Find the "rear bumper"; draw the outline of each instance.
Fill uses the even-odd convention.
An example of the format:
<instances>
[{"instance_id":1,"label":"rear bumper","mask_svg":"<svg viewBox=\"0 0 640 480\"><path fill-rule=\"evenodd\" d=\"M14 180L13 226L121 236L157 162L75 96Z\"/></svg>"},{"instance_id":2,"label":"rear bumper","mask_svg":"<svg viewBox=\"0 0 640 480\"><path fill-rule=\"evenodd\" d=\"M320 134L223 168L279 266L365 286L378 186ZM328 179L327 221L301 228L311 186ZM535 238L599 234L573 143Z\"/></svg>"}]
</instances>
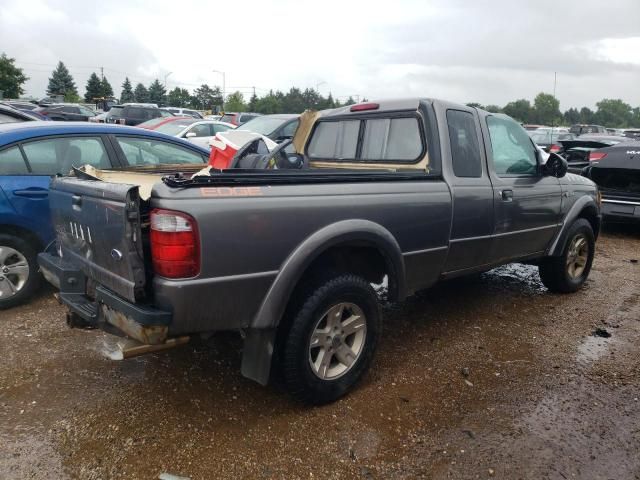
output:
<instances>
[{"instance_id":1,"label":"rear bumper","mask_svg":"<svg viewBox=\"0 0 640 480\"><path fill-rule=\"evenodd\" d=\"M172 320L172 312L145 305L135 304L123 299L109 290L99 285L95 288L95 300L85 295L86 287L86 279L83 273L62 258L46 253L39 253L38 262L45 279L58 288L60 301L73 313L83 319L86 324L113 333L127 336L146 344L157 344L164 343L167 338L169 326Z\"/></svg>"},{"instance_id":2,"label":"rear bumper","mask_svg":"<svg viewBox=\"0 0 640 480\"><path fill-rule=\"evenodd\" d=\"M608 219L636 221L640 221L640 199L636 201L616 200L604 197L602 201L601 211L604 217Z\"/></svg>"}]
</instances>

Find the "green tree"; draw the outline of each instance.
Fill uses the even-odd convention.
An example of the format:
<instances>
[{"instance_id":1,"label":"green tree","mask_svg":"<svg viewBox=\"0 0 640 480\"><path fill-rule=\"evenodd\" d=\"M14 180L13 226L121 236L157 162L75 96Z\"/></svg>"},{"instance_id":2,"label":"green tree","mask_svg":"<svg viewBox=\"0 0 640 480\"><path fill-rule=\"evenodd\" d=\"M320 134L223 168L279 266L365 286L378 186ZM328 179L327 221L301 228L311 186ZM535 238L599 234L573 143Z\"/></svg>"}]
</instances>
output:
<instances>
[{"instance_id":1,"label":"green tree","mask_svg":"<svg viewBox=\"0 0 640 480\"><path fill-rule=\"evenodd\" d=\"M161 84L157 78L151 84L148 89L149 103L163 104L165 102L166 90L162 84Z\"/></svg>"},{"instance_id":2,"label":"green tree","mask_svg":"<svg viewBox=\"0 0 640 480\"><path fill-rule=\"evenodd\" d=\"M212 88L206 84L203 84L195 90L192 99L192 107L203 110L214 110L216 105L222 107L222 95L219 87Z\"/></svg>"},{"instance_id":3,"label":"green tree","mask_svg":"<svg viewBox=\"0 0 640 480\"><path fill-rule=\"evenodd\" d=\"M246 111L246 106L242 92L237 91L227 96L225 103L225 111L240 112Z\"/></svg>"},{"instance_id":4,"label":"green tree","mask_svg":"<svg viewBox=\"0 0 640 480\"><path fill-rule=\"evenodd\" d=\"M77 92L69 91L71 92L67 92L64 96L64 102L71 103L79 103L83 100Z\"/></svg>"},{"instance_id":5,"label":"green tree","mask_svg":"<svg viewBox=\"0 0 640 480\"><path fill-rule=\"evenodd\" d=\"M126 77L122 85L122 89L120 99L120 103L127 103L135 101L135 97L130 80Z\"/></svg>"},{"instance_id":6,"label":"green tree","mask_svg":"<svg viewBox=\"0 0 640 480\"><path fill-rule=\"evenodd\" d=\"M520 99L507 103L503 109L503 113L523 123L531 123L531 119L532 109L531 105L529 101L525 99Z\"/></svg>"},{"instance_id":7,"label":"green tree","mask_svg":"<svg viewBox=\"0 0 640 480\"><path fill-rule=\"evenodd\" d=\"M485 110L492 113L502 113L502 108L497 105L491 104L484 106L484 110Z\"/></svg>"},{"instance_id":8,"label":"green tree","mask_svg":"<svg viewBox=\"0 0 640 480\"><path fill-rule=\"evenodd\" d=\"M50 95L65 95L65 101L68 94L75 94L77 97L77 89L75 83L69 71L62 61L60 61L52 73L48 83L47 94Z\"/></svg>"},{"instance_id":9,"label":"green tree","mask_svg":"<svg viewBox=\"0 0 640 480\"><path fill-rule=\"evenodd\" d=\"M640 107L635 107L632 112L632 118L631 123L632 127L636 128L640 128Z\"/></svg>"},{"instance_id":10,"label":"green tree","mask_svg":"<svg viewBox=\"0 0 640 480\"><path fill-rule=\"evenodd\" d=\"M618 128L623 127L629 127L632 123L633 115L633 111L631 106L620 99L604 99L596 104L597 110L595 115L597 123L605 126Z\"/></svg>"},{"instance_id":11,"label":"green tree","mask_svg":"<svg viewBox=\"0 0 640 480\"><path fill-rule=\"evenodd\" d=\"M471 102L466 104L466 106L473 108L485 109L484 108L484 106L482 104L475 102Z\"/></svg>"},{"instance_id":12,"label":"green tree","mask_svg":"<svg viewBox=\"0 0 640 480\"><path fill-rule=\"evenodd\" d=\"M302 113L305 109L305 99L300 89L293 87L284 96L282 104L282 108L284 109L284 113Z\"/></svg>"},{"instance_id":13,"label":"green tree","mask_svg":"<svg viewBox=\"0 0 640 480\"><path fill-rule=\"evenodd\" d=\"M572 107L565 111L563 115L563 119L565 124L570 126L571 125L575 124L580 123L580 113L577 109L577 108Z\"/></svg>"},{"instance_id":14,"label":"green tree","mask_svg":"<svg viewBox=\"0 0 640 480\"><path fill-rule=\"evenodd\" d=\"M135 88L134 93L135 102L141 103L145 103L149 102L149 93L147 89L142 83L138 83Z\"/></svg>"},{"instance_id":15,"label":"green tree","mask_svg":"<svg viewBox=\"0 0 640 480\"><path fill-rule=\"evenodd\" d=\"M551 125L559 125L561 118L561 113L559 107L559 102L553 95L542 92L534 98L534 120L540 124Z\"/></svg>"},{"instance_id":16,"label":"green tree","mask_svg":"<svg viewBox=\"0 0 640 480\"><path fill-rule=\"evenodd\" d=\"M9 58L4 52L0 56L0 92L2 92L0 98L4 97L9 98L17 98L24 93L23 85L30 77L25 76L22 69L15 66L15 58Z\"/></svg>"},{"instance_id":17,"label":"green tree","mask_svg":"<svg viewBox=\"0 0 640 480\"><path fill-rule=\"evenodd\" d=\"M94 102L94 98L102 97L102 83L100 79L94 71L90 76L87 82L85 89L85 93L84 100L86 103L90 103Z\"/></svg>"},{"instance_id":18,"label":"green tree","mask_svg":"<svg viewBox=\"0 0 640 480\"><path fill-rule=\"evenodd\" d=\"M104 97L112 97L114 94L113 88L107 79L107 77L103 77L102 81L101 82L101 96Z\"/></svg>"},{"instance_id":19,"label":"green tree","mask_svg":"<svg viewBox=\"0 0 640 480\"><path fill-rule=\"evenodd\" d=\"M593 111L587 107L582 107L580 110L580 118L579 122L583 124L591 124L595 122L595 116Z\"/></svg>"},{"instance_id":20,"label":"green tree","mask_svg":"<svg viewBox=\"0 0 640 480\"><path fill-rule=\"evenodd\" d=\"M254 111L259 113L268 114L280 113L282 111L281 102L278 96L271 89L268 94L262 97L257 100L256 105Z\"/></svg>"},{"instance_id":21,"label":"green tree","mask_svg":"<svg viewBox=\"0 0 640 480\"><path fill-rule=\"evenodd\" d=\"M257 96L254 92L250 98L248 105L247 103L247 108L249 112L257 112L256 108L257 108L258 101L258 97Z\"/></svg>"},{"instance_id":22,"label":"green tree","mask_svg":"<svg viewBox=\"0 0 640 480\"><path fill-rule=\"evenodd\" d=\"M168 93L167 100L168 105L170 106L182 108L189 106L191 101L191 96L188 90L182 88L176 87Z\"/></svg>"}]
</instances>

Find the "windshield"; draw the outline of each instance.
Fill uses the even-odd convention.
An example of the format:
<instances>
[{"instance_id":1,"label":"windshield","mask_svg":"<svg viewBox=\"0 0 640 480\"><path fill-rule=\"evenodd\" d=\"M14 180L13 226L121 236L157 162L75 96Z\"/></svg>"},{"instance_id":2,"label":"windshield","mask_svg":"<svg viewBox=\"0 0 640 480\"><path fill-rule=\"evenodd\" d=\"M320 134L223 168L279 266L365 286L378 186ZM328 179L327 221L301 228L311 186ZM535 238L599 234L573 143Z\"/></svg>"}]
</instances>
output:
<instances>
[{"instance_id":1,"label":"windshield","mask_svg":"<svg viewBox=\"0 0 640 480\"><path fill-rule=\"evenodd\" d=\"M543 132L534 132L530 134L531 139L537 144L551 144L555 143L560 140L569 140L573 139L573 135L563 132L557 132L551 133L551 131L545 131Z\"/></svg>"},{"instance_id":2,"label":"windshield","mask_svg":"<svg viewBox=\"0 0 640 480\"><path fill-rule=\"evenodd\" d=\"M257 117L243 124L239 129L249 131L256 133L267 136L275 131L279 127L289 119L274 118L272 117Z\"/></svg>"},{"instance_id":3,"label":"windshield","mask_svg":"<svg viewBox=\"0 0 640 480\"><path fill-rule=\"evenodd\" d=\"M118 107L113 106L108 112L107 111L105 118L118 117L120 117L124 108L120 106Z\"/></svg>"},{"instance_id":4,"label":"windshield","mask_svg":"<svg viewBox=\"0 0 640 480\"><path fill-rule=\"evenodd\" d=\"M163 133L170 135L176 135L183 131L186 127L198 121L197 119L191 118L186 118L184 119L180 119L173 121L169 121L161 125L155 129L155 131Z\"/></svg>"}]
</instances>

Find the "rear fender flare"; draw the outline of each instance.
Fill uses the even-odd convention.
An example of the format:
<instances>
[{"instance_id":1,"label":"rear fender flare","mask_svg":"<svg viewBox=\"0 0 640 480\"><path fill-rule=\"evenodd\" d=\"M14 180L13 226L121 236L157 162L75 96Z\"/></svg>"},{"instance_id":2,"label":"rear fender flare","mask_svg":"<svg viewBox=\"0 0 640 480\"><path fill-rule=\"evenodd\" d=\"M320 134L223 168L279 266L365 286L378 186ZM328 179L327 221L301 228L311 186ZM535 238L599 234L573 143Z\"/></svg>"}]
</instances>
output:
<instances>
[{"instance_id":1,"label":"rear fender flare","mask_svg":"<svg viewBox=\"0 0 640 480\"><path fill-rule=\"evenodd\" d=\"M392 234L379 224L365 220L345 220L327 226L317 231L310 236L295 249L284 262L251 324L251 328L263 329L277 327L283 315L291 295L294 289L311 263L321 254L328 249L337 245L358 242L377 248L383 255L387 269L390 273L390 296L399 300L406 298L405 266L400 247Z\"/></svg>"}]
</instances>

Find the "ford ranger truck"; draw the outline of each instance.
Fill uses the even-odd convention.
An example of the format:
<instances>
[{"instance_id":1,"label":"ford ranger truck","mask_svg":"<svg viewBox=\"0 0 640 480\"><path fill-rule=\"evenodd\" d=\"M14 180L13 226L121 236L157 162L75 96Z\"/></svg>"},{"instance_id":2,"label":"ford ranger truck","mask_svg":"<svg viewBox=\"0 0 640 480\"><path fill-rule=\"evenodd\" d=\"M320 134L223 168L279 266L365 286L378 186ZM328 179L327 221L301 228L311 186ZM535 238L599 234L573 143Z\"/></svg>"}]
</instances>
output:
<instances>
[{"instance_id":1,"label":"ford ranger truck","mask_svg":"<svg viewBox=\"0 0 640 480\"><path fill-rule=\"evenodd\" d=\"M38 261L46 278L60 290L59 299L68 307L70 324L94 327L139 341L143 350L168 347L178 339L234 329L243 332L242 374L265 385L273 373L280 375L291 394L305 402L317 405L335 400L351 389L369 368L384 325L374 285L386 282L390 301L399 301L444 279L485 271L514 261L537 264L543 284L552 292L575 292L588 278L601 221L597 187L589 179L568 173L565 159L539 151L519 124L507 116L431 98L362 103L329 111L305 113L293 140L296 155L256 148L241 149L228 170L209 170L193 177L183 175L118 177L118 172L52 179L50 198L59 254L41 254Z\"/></svg>"}]
</instances>

